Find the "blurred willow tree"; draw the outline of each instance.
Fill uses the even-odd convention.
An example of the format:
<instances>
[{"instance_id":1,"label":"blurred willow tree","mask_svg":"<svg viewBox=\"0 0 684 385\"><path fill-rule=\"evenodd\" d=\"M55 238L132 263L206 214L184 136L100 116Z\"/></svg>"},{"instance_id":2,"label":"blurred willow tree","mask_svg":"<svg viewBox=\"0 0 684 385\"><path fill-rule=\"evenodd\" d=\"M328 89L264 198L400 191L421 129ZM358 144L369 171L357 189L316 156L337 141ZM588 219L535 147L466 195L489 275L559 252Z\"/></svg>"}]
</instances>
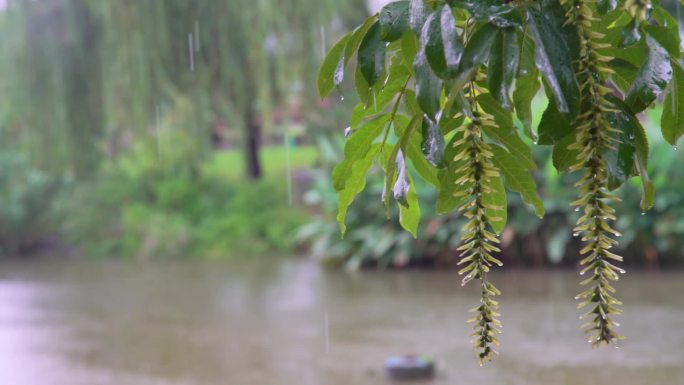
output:
<instances>
[{"instance_id":1,"label":"blurred willow tree","mask_svg":"<svg viewBox=\"0 0 684 385\"><path fill-rule=\"evenodd\" d=\"M192 104L196 127L185 128L207 144L210 132L218 126L241 128L248 176L256 179L262 174L257 154L262 129L269 126L274 108L286 109L291 95L298 95L305 109L317 100L310 86L322 55L321 38L337 34L362 18L366 12L363 1L303 0L284 2L273 0L218 0L209 2L196 0L127 0L111 1L89 0L55 0L48 2L13 0L0 14L0 32L4 37L0 45L0 87L3 97L2 125L9 127L2 141L18 143L38 167L57 172L70 170L78 177L90 177L97 169L104 154L114 157L138 138L156 135L160 114L168 115L179 100Z\"/></svg>"}]
</instances>

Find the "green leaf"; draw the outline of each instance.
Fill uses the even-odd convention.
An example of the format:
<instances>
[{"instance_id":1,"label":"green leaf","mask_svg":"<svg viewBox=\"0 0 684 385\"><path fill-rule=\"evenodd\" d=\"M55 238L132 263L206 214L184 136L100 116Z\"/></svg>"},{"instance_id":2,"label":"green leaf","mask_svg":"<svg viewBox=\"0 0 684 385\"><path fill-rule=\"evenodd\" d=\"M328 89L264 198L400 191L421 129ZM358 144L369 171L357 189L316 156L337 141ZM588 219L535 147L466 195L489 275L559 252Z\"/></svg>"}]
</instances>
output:
<instances>
[{"instance_id":1,"label":"green leaf","mask_svg":"<svg viewBox=\"0 0 684 385\"><path fill-rule=\"evenodd\" d=\"M477 99L478 103L484 111L493 116L498 126L495 128L484 126L483 130L488 137L503 146L517 159L529 169L535 169L536 165L533 160L530 147L520 138L514 126L511 113L500 106L489 93L478 95Z\"/></svg>"},{"instance_id":2,"label":"green leaf","mask_svg":"<svg viewBox=\"0 0 684 385\"><path fill-rule=\"evenodd\" d=\"M503 28L498 31L497 35L492 44L489 57L487 77L489 91L502 106L507 109L512 109L513 106L510 97L510 91L518 69L520 46L516 32L513 28Z\"/></svg>"},{"instance_id":3,"label":"green leaf","mask_svg":"<svg viewBox=\"0 0 684 385\"><path fill-rule=\"evenodd\" d=\"M567 48L569 55L574 64L576 63L580 56L580 44L579 33L574 23L567 23L566 14L566 10L558 0L541 0L541 12L548 24L549 28L558 31L561 38Z\"/></svg>"},{"instance_id":4,"label":"green leaf","mask_svg":"<svg viewBox=\"0 0 684 385\"><path fill-rule=\"evenodd\" d=\"M561 114L556 107L556 104L550 100L548 105L542 116L538 129L539 138L537 143L541 145L550 145L555 144L574 131L569 118L568 114Z\"/></svg>"},{"instance_id":5,"label":"green leaf","mask_svg":"<svg viewBox=\"0 0 684 385\"><path fill-rule=\"evenodd\" d=\"M619 130L620 134L611 134L620 141L616 149L608 150L604 154L608 175L608 188L613 190L621 186L631 175L634 168L634 162L636 149L635 145L636 131L637 129L630 113L617 110L605 113L606 119L612 128Z\"/></svg>"},{"instance_id":6,"label":"green leaf","mask_svg":"<svg viewBox=\"0 0 684 385\"><path fill-rule=\"evenodd\" d=\"M663 112L661 120L661 128L664 139L674 147L677 143L678 139L684 134L684 69L679 62L672 61L673 73L673 79L669 91L664 99L663 108Z\"/></svg>"},{"instance_id":7,"label":"green leaf","mask_svg":"<svg viewBox=\"0 0 684 385\"><path fill-rule=\"evenodd\" d=\"M317 79L317 86L320 97L323 98L330 94L331 91L342 82L344 71L344 50L350 38L351 34L347 34L335 43L325 57L320 67Z\"/></svg>"},{"instance_id":8,"label":"green leaf","mask_svg":"<svg viewBox=\"0 0 684 385\"><path fill-rule=\"evenodd\" d=\"M406 206L400 204L400 224L405 230L412 234L414 238L417 238L417 233L421 215L419 200L413 180L411 176L407 171L409 186L406 196Z\"/></svg>"},{"instance_id":9,"label":"green leaf","mask_svg":"<svg viewBox=\"0 0 684 385\"><path fill-rule=\"evenodd\" d=\"M463 78L464 81L470 80L474 71L481 65L487 61L492 44L497 35L498 28L491 24L485 24L474 31L467 44L464 51L459 68L459 78Z\"/></svg>"},{"instance_id":10,"label":"green leaf","mask_svg":"<svg viewBox=\"0 0 684 385\"><path fill-rule=\"evenodd\" d=\"M646 43L648 47L648 54L646 60L641 67L635 79L626 96L626 102L634 113L640 112L653 102L658 95L663 91L669 82L672 76L672 67L666 50L655 40L651 36L646 36Z\"/></svg>"},{"instance_id":11,"label":"green leaf","mask_svg":"<svg viewBox=\"0 0 684 385\"><path fill-rule=\"evenodd\" d=\"M414 33L409 32L404 34L401 40L401 49L402 57L406 66L409 70L414 76L413 69L413 64L419 48L419 44L418 39Z\"/></svg>"},{"instance_id":12,"label":"green leaf","mask_svg":"<svg viewBox=\"0 0 684 385\"><path fill-rule=\"evenodd\" d=\"M517 77L515 85L515 89L513 93L513 102L516 114L529 138L537 142L537 137L534 133L532 127L533 117L531 107L532 102L539 89L541 84L538 79L538 73L536 69L528 76Z\"/></svg>"},{"instance_id":13,"label":"green leaf","mask_svg":"<svg viewBox=\"0 0 684 385\"><path fill-rule=\"evenodd\" d=\"M428 10L425 4L424 0L410 0L409 9L409 24L411 28L417 36L420 36L423 26L427 17Z\"/></svg>"},{"instance_id":14,"label":"green leaf","mask_svg":"<svg viewBox=\"0 0 684 385\"><path fill-rule=\"evenodd\" d=\"M486 208L486 214L489 219L490 217L490 224L493 230L499 235L504 230L507 220L507 198L502 178L488 178L483 180L483 185L492 190L490 193L483 195L483 202L487 205L495 207L493 208ZM499 220L495 220L496 217Z\"/></svg>"},{"instance_id":15,"label":"green leaf","mask_svg":"<svg viewBox=\"0 0 684 385\"><path fill-rule=\"evenodd\" d=\"M438 169L429 163L425 158L420 147L422 140L422 136L414 134L409 141L406 150L406 155L409 159L420 177L435 187L439 187Z\"/></svg>"},{"instance_id":16,"label":"green leaf","mask_svg":"<svg viewBox=\"0 0 684 385\"><path fill-rule=\"evenodd\" d=\"M350 177L354 163L365 157L370 149L374 140L381 134L390 117L389 115L384 115L367 122L351 135L347 140L344 147L344 159L334 168L332 173L333 185L336 190L340 191L344 189Z\"/></svg>"},{"instance_id":17,"label":"green leaf","mask_svg":"<svg viewBox=\"0 0 684 385\"><path fill-rule=\"evenodd\" d=\"M390 42L395 41L401 38L405 31L409 30L409 1L395 1L384 6L380 12L379 17L379 21L381 29L381 37L383 41Z\"/></svg>"},{"instance_id":18,"label":"green leaf","mask_svg":"<svg viewBox=\"0 0 684 385\"><path fill-rule=\"evenodd\" d=\"M642 182L642 198L640 204L642 212L645 212L651 209L655 203L655 189L648 175L646 167L645 161L637 152L635 160L637 166L638 172L641 178Z\"/></svg>"},{"instance_id":19,"label":"green leaf","mask_svg":"<svg viewBox=\"0 0 684 385\"><path fill-rule=\"evenodd\" d=\"M371 16L366 19L363 24L362 24L353 31L346 46L344 55L345 59L345 66L354 54L356 54L359 49L360 45L362 41L365 37L370 28L375 25L377 18L376 16Z\"/></svg>"},{"instance_id":20,"label":"green leaf","mask_svg":"<svg viewBox=\"0 0 684 385\"><path fill-rule=\"evenodd\" d=\"M343 189L338 192L338 212L336 218L342 234L344 234L346 230L345 220L348 209L356 196L365 189L366 181L366 175L373 164L373 160L380 150L380 144L376 143L371 146L364 156L354 163L350 170L348 181Z\"/></svg>"},{"instance_id":21,"label":"green leaf","mask_svg":"<svg viewBox=\"0 0 684 385\"><path fill-rule=\"evenodd\" d=\"M397 175L397 165L396 161L400 151L403 152L411 138L412 134L416 131L422 120L420 115L417 115L402 129L401 125L395 123L395 129L399 137L398 141L387 159L385 167L385 187L383 197L386 209L389 209L390 198L389 198L394 186Z\"/></svg>"},{"instance_id":22,"label":"green leaf","mask_svg":"<svg viewBox=\"0 0 684 385\"><path fill-rule=\"evenodd\" d=\"M609 62L611 68L615 73L612 78L615 83L623 92L623 94L626 94L637 75L639 68L633 65L627 61L622 59L614 59Z\"/></svg>"},{"instance_id":23,"label":"green leaf","mask_svg":"<svg viewBox=\"0 0 684 385\"><path fill-rule=\"evenodd\" d=\"M459 65L463 52L463 45L458 34L452 12L449 6L445 5L441 10L436 11L430 15L426 21L421 34L421 45L424 47L427 60L436 75L443 79L453 78L457 75Z\"/></svg>"},{"instance_id":24,"label":"green leaf","mask_svg":"<svg viewBox=\"0 0 684 385\"><path fill-rule=\"evenodd\" d=\"M457 196L456 193L467 190L471 187L469 184L457 184L454 182L463 175L458 173L459 165L451 160L463 149L462 146L454 148L454 144L463 137L462 132L457 131L445 149L445 153L444 157L447 161L445 167L439 169L438 173L439 183L439 190L436 205L436 209L439 214L447 213L456 209L464 203L466 197Z\"/></svg>"},{"instance_id":25,"label":"green leaf","mask_svg":"<svg viewBox=\"0 0 684 385\"><path fill-rule=\"evenodd\" d=\"M429 119L425 118L424 117L422 125L422 141L421 146L422 152L429 163L434 166L438 166L442 161L444 154L445 145L444 138L442 135L439 124Z\"/></svg>"},{"instance_id":26,"label":"green leaf","mask_svg":"<svg viewBox=\"0 0 684 385\"><path fill-rule=\"evenodd\" d=\"M544 208L543 203L537 192L536 184L528 168L516 158L503 148L493 144L491 147L494 154L493 161L496 166L500 169L505 179L505 185L511 190L520 194L524 202L533 206L537 215L541 218L544 214Z\"/></svg>"},{"instance_id":27,"label":"green leaf","mask_svg":"<svg viewBox=\"0 0 684 385\"><path fill-rule=\"evenodd\" d=\"M377 83L367 92L372 95L361 97L364 104L360 104L355 107L352 114L351 127L356 127L361 120L369 116L383 112L395 100L407 84L410 77L411 76L408 69L400 58L395 56L390 64L388 77L384 83ZM367 83L363 82L359 85L361 91L368 90ZM373 100L368 100L370 96Z\"/></svg>"},{"instance_id":28,"label":"green leaf","mask_svg":"<svg viewBox=\"0 0 684 385\"><path fill-rule=\"evenodd\" d=\"M421 109L430 119L435 120L437 113L440 109L440 100L442 84L442 80L437 77L431 69L427 60L424 43L428 40L421 35L421 46L414 60L415 84L415 89L417 101ZM427 35L427 27L422 31Z\"/></svg>"},{"instance_id":29,"label":"green leaf","mask_svg":"<svg viewBox=\"0 0 684 385\"><path fill-rule=\"evenodd\" d=\"M634 45L638 43L641 39L641 33L639 23L635 18L630 23L622 28L621 36L621 40L620 47L629 47Z\"/></svg>"},{"instance_id":30,"label":"green leaf","mask_svg":"<svg viewBox=\"0 0 684 385\"><path fill-rule=\"evenodd\" d=\"M499 27L512 27L522 25L522 19L517 8L510 4L504 4L499 0L453 0L450 4L467 9L475 20L485 20Z\"/></svg>"},{"instance_id":31,"label":"green leaf","mask_svg":"<svg viewBox=\"0 0 684 385\"><path fill-rule=\"evenodd\" d=\"M361 72L369 86L373 86L376 82L382 78L385 71L385 60L386 46L380 37L380 25L377 21L369 30L359 46L358 55L358 66Z\"/></svg>"},{"instance_id":32,"label":"green leaf","mask_svg":"<svg viewBox=\"0 0 684 385\"><path fill-rule=\"evenodd\" d=\"M452 108L457 99L462 97L462 91L466 83L471 80L479 66L483 64L487 61L492 43L497 33L498 29L492 24L484 24L474 31L467 44L464 51L459 68L457 78L452 82L447 103L444 110L452 112Z\"/></svg>"},{"instance_id":33,"label":"green leaf","mask_svg":"<svg viewBox=\"0 0 684 385\"><path fill-rule=\"evenodd\" d=\"M616 0L597 0L596 7L599 13L603 15L607 13L616 9L618 1Z\"/></svg>"},{"instance_id":34,"label":"green leaf","mask_svg":"<svg viewBox=\"0 0 684 385\"><path fill-rule=\"evenodd\" d=\"M671 58L676 59L681 56L681 40L679 34L674 32L669 28L661 26L647 24L644 28L646 32L664 48L665 48Z\"/></svg>"},{"instance_id":35,"label":"green leaf","mask_svg":"<svg viewBox=\"0 0 684 385\"><path fill-rule=\"evenodd\" d=\"M536 44L535 60L538 68L542 73L554 97L559 111L564 112L569 112L572 116L576 116L579 110L580 102L579 88L570 54L559 30L537 10L533 8L528 8L528 27Z\"/></svg>"},{"instance_id":36,"label":"green leaf","mask_svg":"<svg viewBox=\"0 0 684 385\"><path fill-rule=\"evenodd\" d=\"M531 36L527 32L525 29L525 34L521 33L521 40L519 66L519 72L518 76L522 77L529 76L538 73L535 62L535 45L534 41Z\"/></svg>"},{"instance_id":37,"label":"green leaf","mask_svg":"<svg viewBox=\"0 0 684 385\"><path fill-rule=\"evenodd\" d=\"M408 173L404 156L402 151L398 145L397 147L398 151L395 160L395 165L397 172L397 177L392 189L393 194L394 198L401 206L408 207L407 196L410 184Z\"/></svg>"},{"instance_id":38,"label":"green leaf","mask_svg":"<svg viewBox=\"0 0 684 385\"><path fill-rule=\"evenodd\" d=\"M555 144L553 148L552 159L554 167L560 172L568 170L569 168L577 163L577 157L579 153L573 149L568 149L568 146L576 142L576 136L574 132L566 136Z\"/></svg>"}]
</instances>

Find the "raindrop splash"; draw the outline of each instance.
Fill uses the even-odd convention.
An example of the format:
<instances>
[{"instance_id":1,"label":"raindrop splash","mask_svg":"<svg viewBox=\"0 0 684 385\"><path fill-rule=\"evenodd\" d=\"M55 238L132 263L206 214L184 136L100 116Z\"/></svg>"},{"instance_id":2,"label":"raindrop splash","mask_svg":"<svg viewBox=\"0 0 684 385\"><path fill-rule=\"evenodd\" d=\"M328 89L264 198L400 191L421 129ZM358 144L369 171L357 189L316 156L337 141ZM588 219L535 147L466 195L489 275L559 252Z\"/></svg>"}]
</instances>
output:
<instances>
[{"instance_id":1,"label":"raindrop splash","mask_svg":"<svg viewBox=\"0 0 684 385\"><path fill-rule=\"evenodd\" d=\"M327 311L325 313L324 320L324 324L325 344L325 352L328 353L329 351L329 316Z\"/></svg>"}]
</instances>

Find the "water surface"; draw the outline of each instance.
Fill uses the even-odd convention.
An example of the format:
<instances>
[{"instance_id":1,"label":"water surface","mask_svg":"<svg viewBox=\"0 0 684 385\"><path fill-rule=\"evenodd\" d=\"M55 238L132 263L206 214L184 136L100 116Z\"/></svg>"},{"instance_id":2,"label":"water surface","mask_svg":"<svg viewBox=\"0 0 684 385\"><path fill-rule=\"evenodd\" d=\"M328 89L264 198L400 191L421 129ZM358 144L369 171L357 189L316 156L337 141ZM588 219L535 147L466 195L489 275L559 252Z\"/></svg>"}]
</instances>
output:
<instances>
[{"instance_id":1,"label":"water surface","mask_svg":"<svg viewBox=\"0 0 684 385\"><path fill-rule=\"evenodd\" d=\"M504 328L500 353L495 362L480 368L470 349L467 309L476 305L477 288L460 287L458 276L452 271L364 272L354 274L322 271L315 263L297 260L257 260L227 263L205 262L177 262L155 263L33 261L0 263L0 385L188 385L203 384L256 385L364 385L387 384L381 364L388 355L419 352L436 358L438 374L431 384L579 385L604 384L684 384L684 273L629 273L616 285L625 303L621 331L629 337L617 348L591 349L581 331L574 299L579 279L572 272L508 271L493 277L505 294L501 297Z\"/></svg>"}]
</instances>

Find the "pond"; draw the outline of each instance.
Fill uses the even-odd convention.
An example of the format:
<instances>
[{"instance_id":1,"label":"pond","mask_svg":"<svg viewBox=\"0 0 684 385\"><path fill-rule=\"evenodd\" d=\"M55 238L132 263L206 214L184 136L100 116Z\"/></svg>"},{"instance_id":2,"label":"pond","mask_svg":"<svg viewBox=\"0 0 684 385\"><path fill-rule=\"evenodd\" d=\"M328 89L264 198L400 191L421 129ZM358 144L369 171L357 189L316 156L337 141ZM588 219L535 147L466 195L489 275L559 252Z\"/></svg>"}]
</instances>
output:
<instances>
[{"instance_id":1,"label":"pond","mask_svg":"<svg viewBox=\"0 0 684 385\"><path fill-rule=\"evenodd\" d=\"M168 262L162 263L33 261L0 263L0 385L144 385L148 384L313 385L388 384L382 368L385 357L405 353L427 354L437 361L437 376L430 384L565 384L684 384L684 281L682 273L630 272L617 285L626 313L618 319L627 338L618 348L592 349L580 329L574 297L579 279L572 271L507 271L493 276L502 291L502 319L505 325L499 356L492 363L480 368L470 349L467 309L476 305L477 287L462 287L454 271L328 272L312 261L273 258L225 262Z\"/></svg>"}]
</instances>

